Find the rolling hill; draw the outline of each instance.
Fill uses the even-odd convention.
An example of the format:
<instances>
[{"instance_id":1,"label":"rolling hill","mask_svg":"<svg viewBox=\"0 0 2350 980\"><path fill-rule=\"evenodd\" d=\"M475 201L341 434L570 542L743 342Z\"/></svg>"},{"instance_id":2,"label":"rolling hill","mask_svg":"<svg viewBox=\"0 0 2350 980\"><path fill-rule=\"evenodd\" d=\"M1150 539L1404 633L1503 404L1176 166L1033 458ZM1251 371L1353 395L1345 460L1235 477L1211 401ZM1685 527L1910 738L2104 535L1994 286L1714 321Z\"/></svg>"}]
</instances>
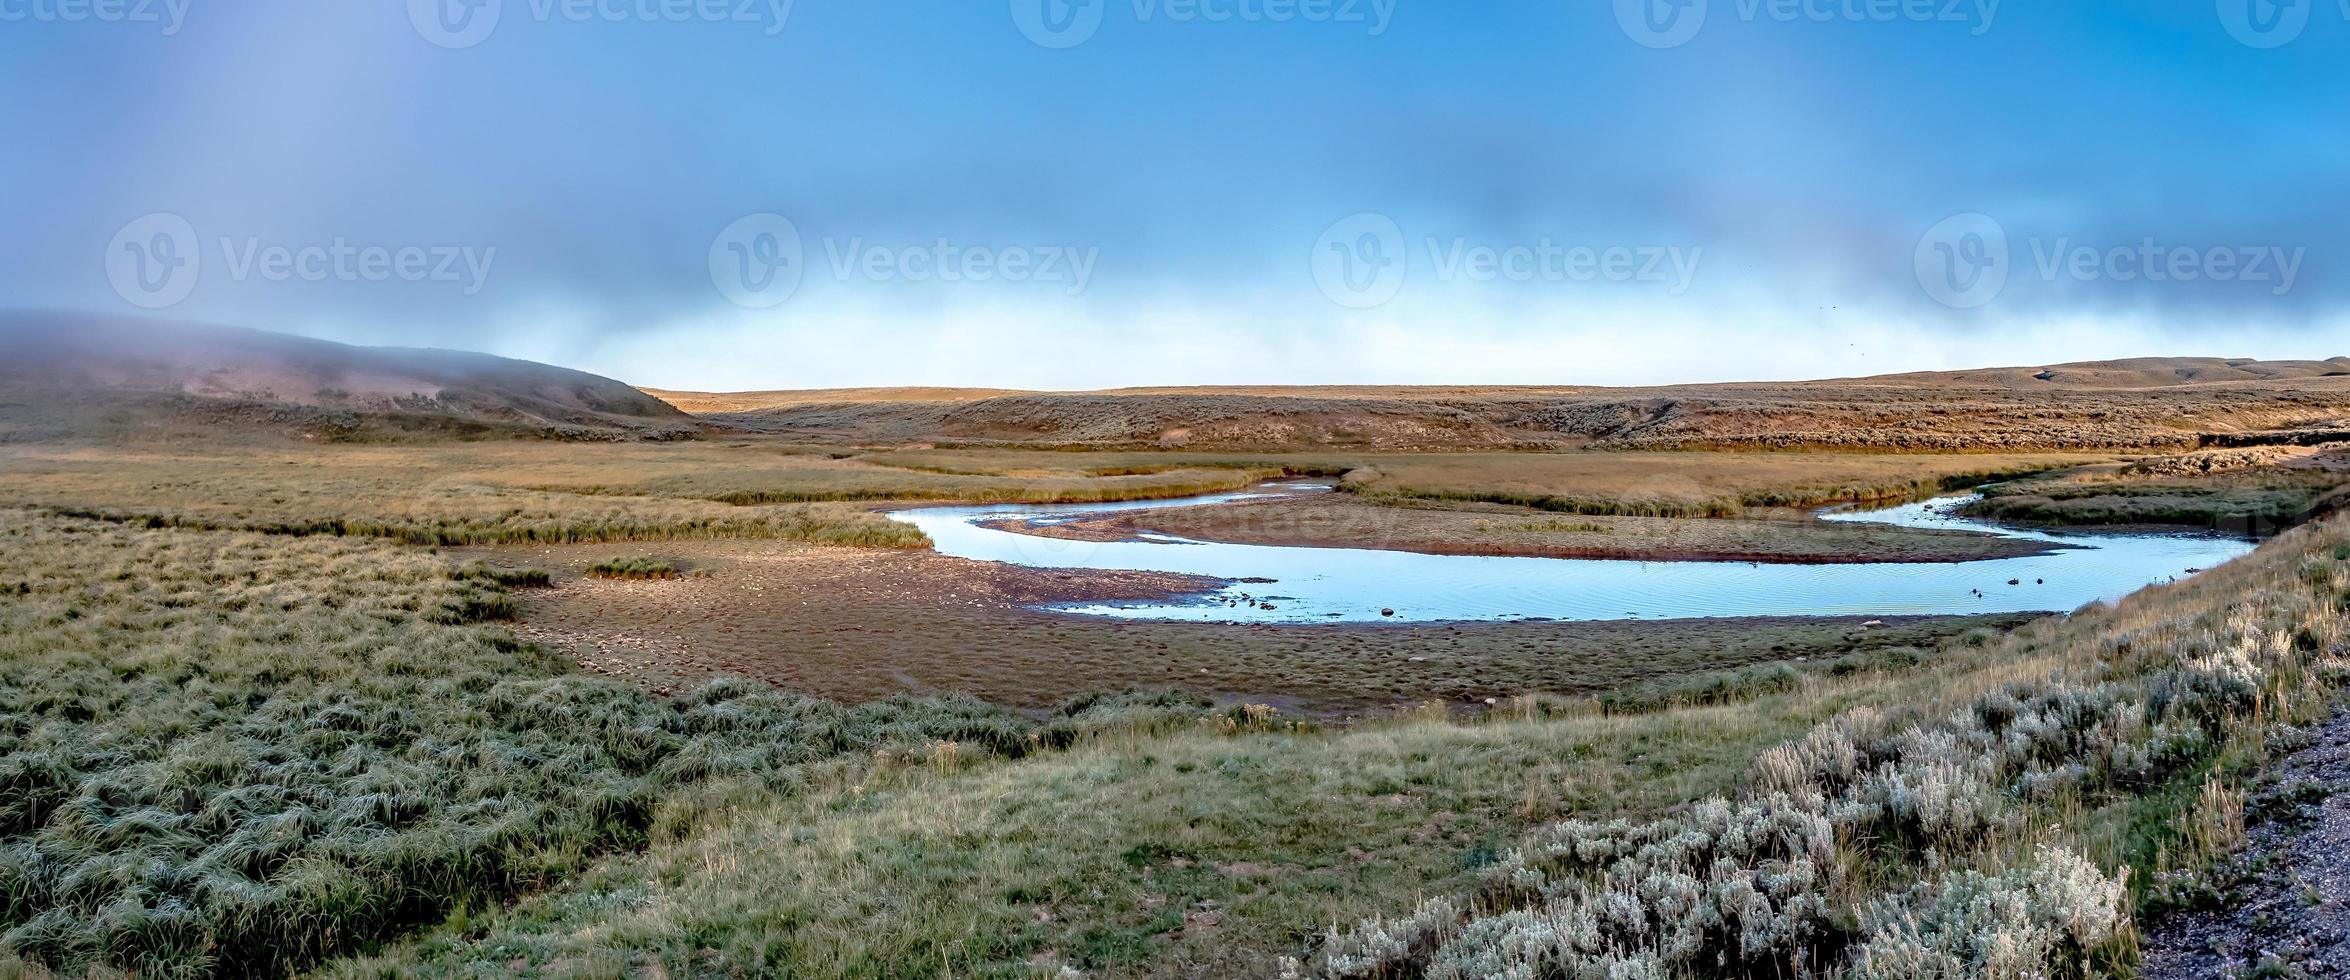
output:
<instances>
[{"instance_id":1,"label":"rolling hill","mask_svg":"<svg viewBox=\"0 0 2350 980\"><path fill-rule=\"evenodd\" d=\"M828 441L1109 447L1451 449L1673 448L1976 451L2043 449L2173 450L2207 444L2298 440L2297 432L2331 433L2350 417L2350 357L2315 362L2204 358L2138 359L1797 382L1682 385L1643 388L1411 386L1145 388L1082 392L1014 392L985 389L853 389L722 394L655 392L719 426Z\"/></svg>"},{"instance_id":2,"label":"rolling hill","mask_svg":"<svg viewBox=\"0 0 2350 980\"><path fill-rule=\"evenodd\" d=\"M277 431L317 438L383 438L409 435L474 436L520 435L586 439L667 439L693 436L702 428L690 415L620 382L587 373L526 361L448 350L356 346L243 328L65 313L5 313L0 322L0 441L228 429Z\"/></svg>"}]
</instances>

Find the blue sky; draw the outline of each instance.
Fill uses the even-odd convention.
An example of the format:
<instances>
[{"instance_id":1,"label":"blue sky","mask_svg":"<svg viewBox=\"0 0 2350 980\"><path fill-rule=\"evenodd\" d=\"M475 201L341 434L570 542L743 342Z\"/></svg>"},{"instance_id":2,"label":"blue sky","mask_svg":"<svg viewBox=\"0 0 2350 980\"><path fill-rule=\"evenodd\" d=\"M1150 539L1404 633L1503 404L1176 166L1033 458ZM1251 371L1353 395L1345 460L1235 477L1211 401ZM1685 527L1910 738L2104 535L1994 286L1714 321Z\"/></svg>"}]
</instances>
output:
<instances>
[{"instance_id":1,"label":"blue sky","mask_svg":"<svg viewBox=\"0 0 2350 980\"><path fill-rule=\"evenodd\" d=\"M1471 3L1400 0L350 0L0 0L0 70L10 148L0 152L0 303L236 323L360 342L462 347L564 363L648 385L710 388L946 383L1061 388L1180 383L1478 382L1619 383L1806 377L2153 354L2325 357L2350 352L2350 0L2152 0L2130 4L1960 0L1571 0Z\"/></svg>"}]
</instances>

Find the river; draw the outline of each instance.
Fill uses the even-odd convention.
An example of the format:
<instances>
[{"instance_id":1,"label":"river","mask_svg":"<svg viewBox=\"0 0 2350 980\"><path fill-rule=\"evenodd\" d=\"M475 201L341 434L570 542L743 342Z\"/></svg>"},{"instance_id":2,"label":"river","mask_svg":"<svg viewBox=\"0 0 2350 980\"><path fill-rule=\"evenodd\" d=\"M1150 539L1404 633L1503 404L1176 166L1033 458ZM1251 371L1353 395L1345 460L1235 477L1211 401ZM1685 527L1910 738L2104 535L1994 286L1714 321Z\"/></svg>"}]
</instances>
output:
<instances>
[{"instance_id":1,"label":"river","mask_svg":"<svg viewBox=\"0 0 2350 980\"><path fill-rule=\"evenodd\" d=\"M2195 532L2039 530L1976 521L1955 513L1972 497L1953 496L1879 509L1829 509L1821 519L1975 531L2064 545L2041 555L1957 563L1813 564L1609 560L1437 555L1401 551L1202 542L1158 534L1123 542L1077 541L1023 534L977 523L1010 517L1036 525L1112 511L1218 505L1275 494L1327 493L1327 486L1270 483L1253 491L1113 504L958 506L912 509L890 515L926 532L942 555L1044 568L1117 569L1207 576L1234 582L1218 592L1171 601L1053 606L1068 614L1160 620L1261 623L1326 623L1648 619L1765 616L1927 615L2071 610L2218 565L2251 551L2255 541Z\"/></svg>"}]
</instances>

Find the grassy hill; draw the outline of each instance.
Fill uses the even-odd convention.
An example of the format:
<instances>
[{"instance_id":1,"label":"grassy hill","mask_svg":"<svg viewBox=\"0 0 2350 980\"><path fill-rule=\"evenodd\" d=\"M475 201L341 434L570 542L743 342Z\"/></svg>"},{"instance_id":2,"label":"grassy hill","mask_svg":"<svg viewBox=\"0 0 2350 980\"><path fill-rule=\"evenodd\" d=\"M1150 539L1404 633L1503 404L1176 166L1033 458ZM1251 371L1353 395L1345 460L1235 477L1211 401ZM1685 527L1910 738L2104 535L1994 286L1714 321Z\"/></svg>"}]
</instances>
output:
<instances>
[{"instance_id":1,"label":"grassy hill","mask_svg":"<svg viewBox=\"0 0 2350 980\"><path fill-rule=\"evenodd\" d=\"M2327 427L2350 413L2350 359L2291 361L2203 358L2142 359L1796 382L1681 385L1648 388L1407 386L1141 388L1083 392L1001 392L983 389L857 389L724 395L659 393L712 422L741 429L827 440L1106 447L1453 449L1475 448L1778 449L1813 448L1909 451L2176 450L2217 442L2261 441L2264 433Z\"/></svg>"},{"instance_id":2,"label":"grassy hill","mask_svg":"<svg viewBox=\"0 0 2350 980\"><path fill-rule=\"evenodd\" d=\"M530 435L593 439L678 438L700 429L691 417L668 404L609 378L532 362L450 350L356 346L242 328L80 314L0 312L0 393L0 442L133 434L167 435L184 430L250 429L338 439L386 438L414 434L466 436Z\"/></svg>"}]
</instances>

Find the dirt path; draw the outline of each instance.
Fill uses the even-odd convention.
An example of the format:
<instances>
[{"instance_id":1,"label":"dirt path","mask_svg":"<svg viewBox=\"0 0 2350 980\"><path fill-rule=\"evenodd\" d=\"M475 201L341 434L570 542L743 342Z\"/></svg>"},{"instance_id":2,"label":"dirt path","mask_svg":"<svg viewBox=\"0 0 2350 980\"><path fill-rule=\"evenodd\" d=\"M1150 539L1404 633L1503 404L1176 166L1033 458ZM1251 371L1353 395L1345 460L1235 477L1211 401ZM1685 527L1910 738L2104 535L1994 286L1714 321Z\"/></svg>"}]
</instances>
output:
<instances>
[{"instance_id":1,"label":"dirt path","mask_svg":"<svg viewBox=\"0 0 2350 980\"><path fill-rule=\"evenodd\" d=\"M2216 908L2184 913L2150 925L2145 942L2145 976L2151 980L2230 977L2317 978L2350 977L2350 795L2338 791L2350 786L2350 710L2308 731L2312 742L2286 759L2274 774L2275 784L2254 799L2248 810L2264 815L2249 831L2246 845L2230 869L2244 878Z\"/></svg>"}]
</instances>

